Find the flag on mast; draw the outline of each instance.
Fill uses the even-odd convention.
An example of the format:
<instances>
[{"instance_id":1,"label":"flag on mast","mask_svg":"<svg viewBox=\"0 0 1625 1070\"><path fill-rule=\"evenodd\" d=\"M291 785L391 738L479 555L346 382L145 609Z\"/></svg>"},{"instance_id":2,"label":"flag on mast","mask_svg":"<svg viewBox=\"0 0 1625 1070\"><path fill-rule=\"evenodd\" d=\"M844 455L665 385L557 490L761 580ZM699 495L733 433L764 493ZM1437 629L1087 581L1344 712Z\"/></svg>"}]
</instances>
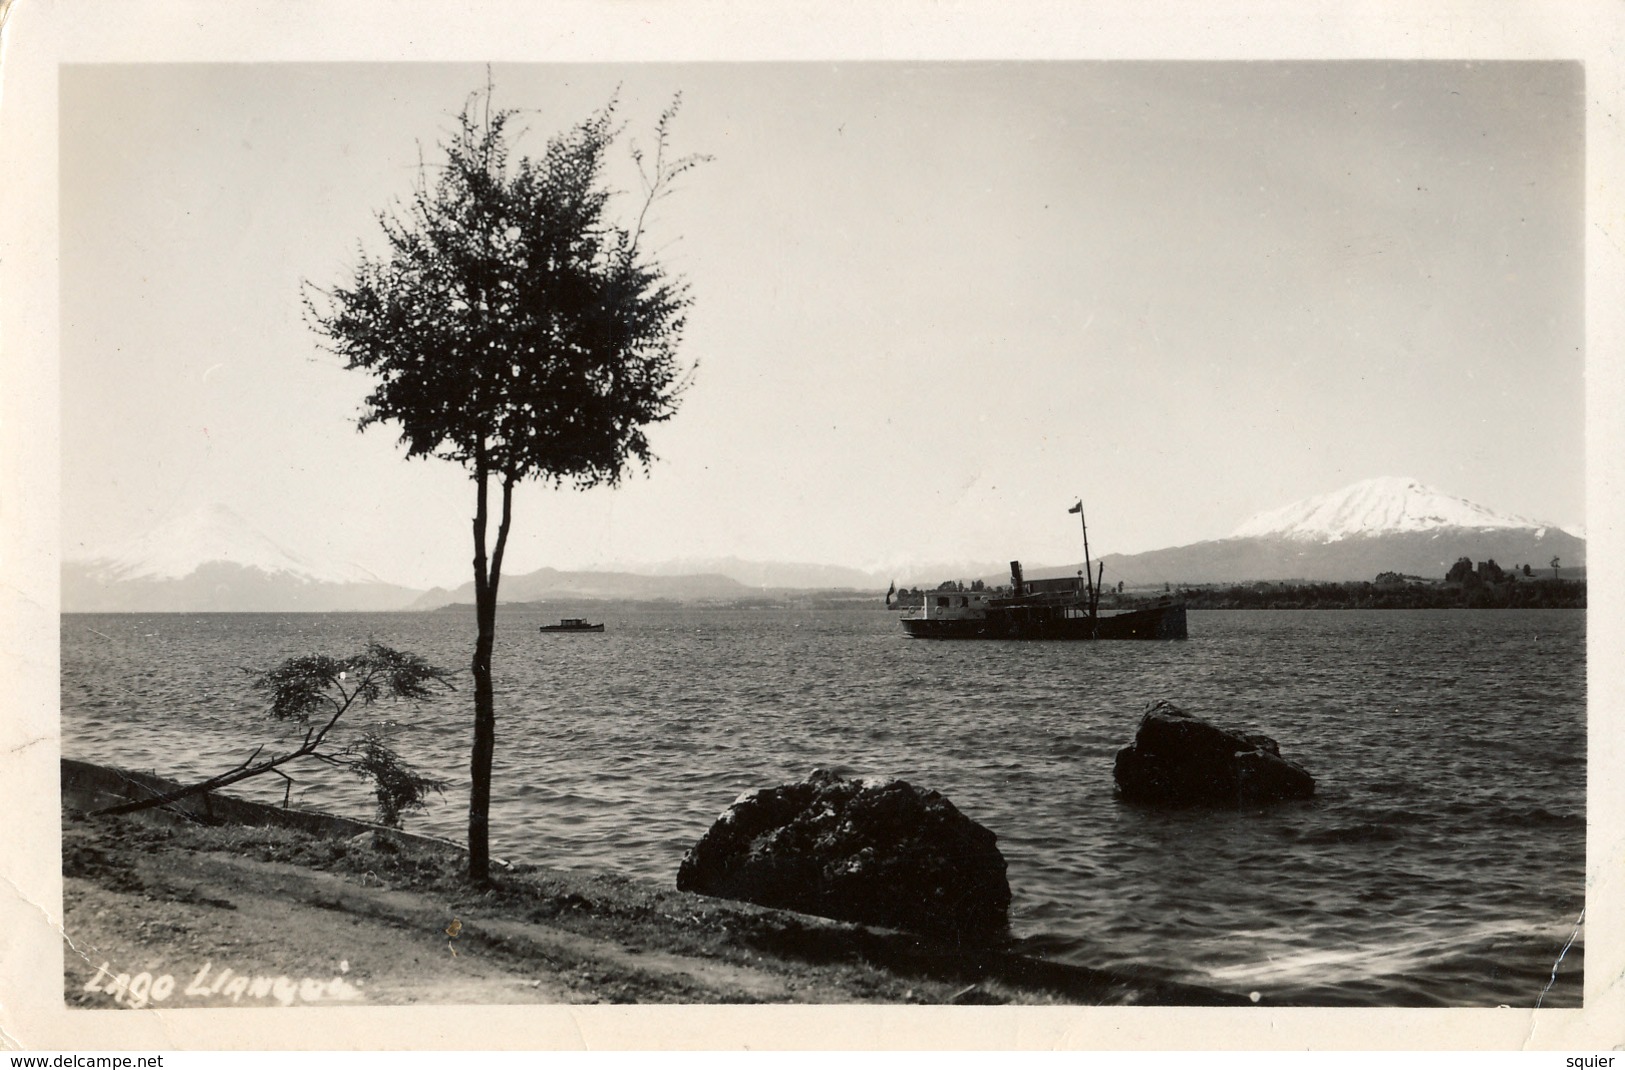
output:
<instances>
[{"instance_id":1,"label":"flag on mast","mask_svg":"<svg viewBox=\"0 0 1625 1070\"><path fill-rule=\"evenodd\" d=\"M1069 514L1081 514L1083 511L1083 506L1080 498L1080 500L1068 510Z\"/></svg>"}]
</instances>

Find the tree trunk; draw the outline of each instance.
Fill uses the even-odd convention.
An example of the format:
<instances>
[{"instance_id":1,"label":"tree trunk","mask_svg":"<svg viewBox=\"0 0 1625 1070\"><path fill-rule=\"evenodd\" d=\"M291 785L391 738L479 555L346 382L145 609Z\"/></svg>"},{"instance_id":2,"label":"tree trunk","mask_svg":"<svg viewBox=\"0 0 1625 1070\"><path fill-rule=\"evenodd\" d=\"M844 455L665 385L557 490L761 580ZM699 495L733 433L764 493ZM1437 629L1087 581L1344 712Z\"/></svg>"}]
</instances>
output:
<instances>
[{"instance_id":1,"label":"tree trunk","mask_svg":"<svg viewBox=\"0 0 1625 1070\"><path fill-rule=\"evenodd\" d=\"M472 667L475 695L474 737L471 752L471 784L468 847L470 852L469 879L476 883L486 883L489 878L489 813L495 741L494 689L492 675L496 608L505 546L511 524L513 477L503 475L501 513L496 540L488 560L486 552L488 513L487 472L482 454L478 467L477 509L474 522L476 607L478 635Z\"/></svg>"},{"instance_id":2,"label":"tree trunk","mask_svg":"<svg viewBox=\"0 0 1625 1070\"><path fill-rule=\"evenodd\" d=\"M280 765L309 753L306 749L256 765L251 765L252 757L235 769L195 784L180 788L145 799L101 808L87 812L90 817L123 815L165 806L194 796L203 794L276 769Z\"/></svg>"},{"instance_id":3,"label":"tree trunk","mask_svg":"<svg viewBox=\"0 0 1625 1070\"><path fill-rule=\"evenodd\" d=\"M475 696L475 716L473 744L471 754L471 785L468 840L469 852L469 879L477 884L487 882L489 874L489 815L492 769L495 741L495 718L491 665L494 642L494 596L482 596L477 604L478 636L472 666Z\"/></svg>"},{"instance_id":4,"label":"tree trunk","mask_svg":"<svg viewBox=\"0 0 1625 1070\"><path fill-rule=\"evenodd\" d=\"M469 859L468 878L475 883L485 883L489 877L489 811L495 736L494 696L491 669L495 630L496 591L488 576L486 548L487 506L487 474L482 450L476 466L477 507L473 525L475 554L474 563L478 638L471 667L474 683L475 712L470 771L471 782L468 837Z\"/></svg>"}]
</instances>

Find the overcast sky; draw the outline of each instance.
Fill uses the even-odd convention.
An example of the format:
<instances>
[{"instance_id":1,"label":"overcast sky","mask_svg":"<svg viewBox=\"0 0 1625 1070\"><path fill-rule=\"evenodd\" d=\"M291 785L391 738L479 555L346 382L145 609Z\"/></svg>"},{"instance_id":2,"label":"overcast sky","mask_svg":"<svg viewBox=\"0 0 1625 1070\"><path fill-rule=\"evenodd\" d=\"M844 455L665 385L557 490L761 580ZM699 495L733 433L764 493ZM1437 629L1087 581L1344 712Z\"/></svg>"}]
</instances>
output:
<instances>
[{"instance_id":1,"label":"overcast sky","mask_svg":"<svg viewBox=\"0 0 1625 1070\"><path fill-rule=\"evenodd\" d=\"M680 414L651 435L661 462L616 491L521 490L508 572L718 556L890 567L906 561L1067 561L1079 556L1069 504L1086 499L1095 553L1134 552L1223 536L1252 513L1376 475L1406 475L1504 512L1584 526L1583 87L1579 63L1011 63L494 66L497 103L525 111L523 152L618 95L633 140L680 90L677 149L713 156L660 205L651 237L696 298L684 351L700 368ZM205 503L222 502L289 548L357 563L396 583L450 585L467 579L472 484L445 461L406 462L389 429L354 430L367 381L324 353L301 315L300 282L340 283L379 230L373 216L402 196L486 68L475 65L177 65L66 66L61 77L62 540L71 559Z\"/></svg>"}]
</instances>

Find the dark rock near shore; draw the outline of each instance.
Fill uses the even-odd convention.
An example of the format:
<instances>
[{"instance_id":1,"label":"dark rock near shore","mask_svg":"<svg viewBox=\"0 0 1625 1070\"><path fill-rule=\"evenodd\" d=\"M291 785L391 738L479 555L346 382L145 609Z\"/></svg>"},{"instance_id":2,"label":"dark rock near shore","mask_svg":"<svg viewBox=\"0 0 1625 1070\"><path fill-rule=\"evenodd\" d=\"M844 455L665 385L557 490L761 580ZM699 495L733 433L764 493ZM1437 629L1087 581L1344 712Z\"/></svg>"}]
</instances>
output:
<instances>
[{"instance_id":1,"label":"dark rock near shore","mask_svg":"<svg viewBox=\"0 0 1625 1070\"><path fill-rule=\"evenodd\" d=\"M1143 716L1134 743L1118 752L1113 775L1121 795L1130 801L1179 805L1202 804L1242 804L1312 797L1315 781L1300 765L1281 757L1276 741L1268 736L1222 728L1189 714L1162 700L1152 705Z\"/></svg>"},{"instance_id":2,"label":"dark rock near shore","mask_svg":"<svg viewBox=\"0 0 1625 1070\"><path fill-rule=\"evenodd\" d=\"M1005 863L993 833L960 813L946 797L897 780L885 782L850 780L820 769L804 781L749 793L730 806L685 856L677 874L678 889L827 917L974 941L1007 932L1010 895Z\"/></svg>"}]
</instances>

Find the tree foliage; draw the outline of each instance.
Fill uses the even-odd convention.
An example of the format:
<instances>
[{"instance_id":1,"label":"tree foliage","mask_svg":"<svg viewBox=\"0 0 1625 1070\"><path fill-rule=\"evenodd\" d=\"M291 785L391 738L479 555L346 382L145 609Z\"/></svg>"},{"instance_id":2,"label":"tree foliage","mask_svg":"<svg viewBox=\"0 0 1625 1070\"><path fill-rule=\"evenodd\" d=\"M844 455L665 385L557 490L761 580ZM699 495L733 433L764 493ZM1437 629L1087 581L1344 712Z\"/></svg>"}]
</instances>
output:
<instances>
[{"instance_id":1,"label":"tree foliage","mask_svg":"<svg viewBox=\"0 0 1625 1070\"><path fill-rule=\"evenodd\" d=\"M672 417L693 371L677 355L691 299L686 281L668 275L642 246L647 212L700 157L670 158L669 131L678 107L675 100L656 123L653 156L634 151L645 186L642 210L630 227L611 219L613 195L604 178L609 151L621 134L614 103L549 141L541 157L512 159L507 134L517 112L491 109L489 92L467 101L433 179L425 170L403 211L378 215L386 251L362 256L351 285L306 290L308 318L347 367L376 377L359 426L395 422L408 457L435 456L512 481L531 478L583 487L618 483L632 462L647 468L653 458L644 428Z\"/></svg>"},{"instance_id":2,"label":"tree foliage","mask_svg":"<svg viewBox=\"0 0 1625 1070\"><path fill-rule=\"evenodd\" d=\"M420 656L373 642L362 652L342 659L326 655L309 655L290 658L272 669L251 673L253 689L271 692L270 718L307 724L322 712L333 711L335 719L357 700L368 706L386 695L394 699L419 700L433 696L432 684L450 685L445 671L434 667Z\"/></svg>"},{"instance_id":3,"label":"tree foliage","mask_svg":"<svg viewBox=\"0 0 1625 1070\"><path fill-rule=\"evenodd\" d=\"M354 774L372 783L377 804L376 821L390 827L399 827L404 813L425 808L430 793L442 794L447 784L443 779L427 777L417 772L398 755L382 736L374 732L369 732L347 750L341 762Z\"/></svg>"}]
</instances>

